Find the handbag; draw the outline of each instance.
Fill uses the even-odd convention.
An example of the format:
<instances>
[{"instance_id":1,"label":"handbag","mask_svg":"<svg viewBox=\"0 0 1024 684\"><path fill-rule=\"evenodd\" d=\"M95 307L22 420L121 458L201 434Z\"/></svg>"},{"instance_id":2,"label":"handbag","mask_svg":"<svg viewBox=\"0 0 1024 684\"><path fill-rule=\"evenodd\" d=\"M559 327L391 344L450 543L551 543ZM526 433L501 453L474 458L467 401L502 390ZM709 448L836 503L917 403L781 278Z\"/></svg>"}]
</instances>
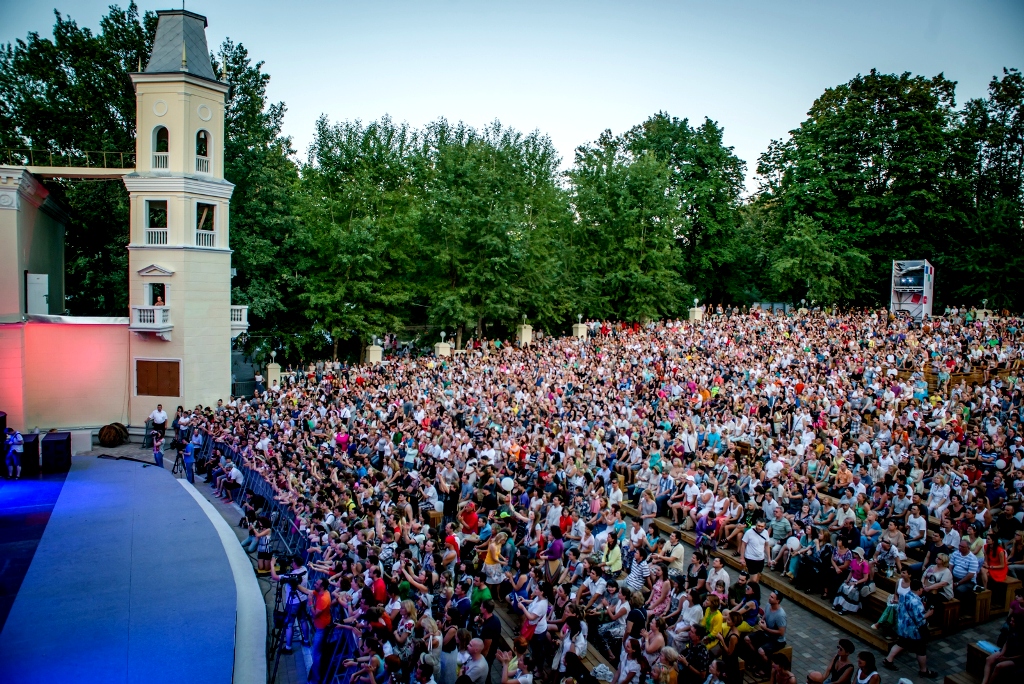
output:
<instances>
[{"instance_id":1,"label":"handbag","mask_svg":"<svg viewBox=\"0 0 1024 684\"><path fill-rule=\"evenodd\" d=\"M860 593L861 597L866 597L870 595L876 590L876 586L874 582L869 582L868 584L864 585L860 588Z\"/></svg>"},{"instance_id":2,"label":"handbag","mask_svg":"<svg viewBox=\"0 0 1024 684\"><path fill-rule=\"evenodd\" d=\"M521 629L520 635L524 640L529 641L533 638L534 634L535 634L537 625L532 623L528 620L524 620Z\"/></svg>"}]
</instances>

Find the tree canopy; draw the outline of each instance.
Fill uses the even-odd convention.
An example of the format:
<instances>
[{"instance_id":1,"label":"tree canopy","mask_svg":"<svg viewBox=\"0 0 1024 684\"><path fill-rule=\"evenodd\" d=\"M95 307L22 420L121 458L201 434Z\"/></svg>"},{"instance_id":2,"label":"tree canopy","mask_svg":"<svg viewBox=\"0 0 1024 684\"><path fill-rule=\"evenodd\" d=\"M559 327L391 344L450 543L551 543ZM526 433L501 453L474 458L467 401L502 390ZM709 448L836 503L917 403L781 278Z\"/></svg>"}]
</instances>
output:
<instances>
[{"instance_id":1,"label":"tree canopy","mask_svg":"<svg viewBox=\"0 0 1024 684\"><path fill-rule=\"evenodd\" d=\"M567 328L578 314L636 321L684 314L694 299L739 304L768 300L872 305L887 304L891 260L926 258L936 265L938 305L979 302L1020 310L1024 305L1024 77L1010 67L991 80L987 96L957 106L956 84L945 77L871 72L825 90L811 105L806 119L757 159L759 187L744 198L745 164L727 144L727 131L709 118L697 124L661 111L623 132L606 131L577 149L567 169L544 133L516 131L496 121L481 128L440 119L416 129L384 115L372 122L318 120L313 142L301 164L282 130L286 105L268 102L266 66L229 38L210 57L232 86L226 114L225 178L236 185L230 212L234 302L250 307L250 345L352 353L373 336L404 329L445 329L455 337L504 335L524 318L547 329ZM157 20L132 5L111 8L96 33L57 13L52 40L34 33L0 49L0 145L65 153L134 150L135 98L129 74L148 58ZM66 240L66 308L75 315L122 315L127 307L128 195L120 182L45 181L71 217Z\"/></svg>"}]
</instances>

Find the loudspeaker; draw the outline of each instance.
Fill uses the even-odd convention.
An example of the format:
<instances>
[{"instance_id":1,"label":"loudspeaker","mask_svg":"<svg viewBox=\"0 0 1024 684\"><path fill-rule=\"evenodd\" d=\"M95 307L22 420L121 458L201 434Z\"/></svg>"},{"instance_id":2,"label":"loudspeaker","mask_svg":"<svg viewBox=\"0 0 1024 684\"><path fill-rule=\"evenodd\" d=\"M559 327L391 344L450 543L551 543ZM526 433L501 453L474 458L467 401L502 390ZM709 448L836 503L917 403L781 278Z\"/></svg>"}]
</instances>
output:
<instances>
[{"instance_id":1,"label":"loudspeaker","mask_svg":"<svg viewBox=\"0 0 1024 684\"><path fill-rule=\"evenodd\" d=\"M64 472L68 472L71 465L71 432L54 432L45 434L42 440L42 474L50 474Z\"/></svg>"},{"instance_id":2,"label":"loudspeaker","mask_svg":"<svg viewBox=\"0 0 1024 684\"><path fill-rule=\"evenodd\" d=\"M22 470L22 477L37 477L40 473L40 435L36 433L23 434L24 444L24 452L21 460Z\"/></svg>"},{"instance_id":3,"label":"loudspeaker","mask_svg":"<svg viewBox=\"0 0 1024 684\"><path fill-rule=\"evenodd\" d=\"M4 412L0 411L0 436L2 436L4 441L0 443L0 465L2 465L5 476L7 472L6 467L6 455L7 451L6 442L7 414Z\"/></svg>"}]
</instances>

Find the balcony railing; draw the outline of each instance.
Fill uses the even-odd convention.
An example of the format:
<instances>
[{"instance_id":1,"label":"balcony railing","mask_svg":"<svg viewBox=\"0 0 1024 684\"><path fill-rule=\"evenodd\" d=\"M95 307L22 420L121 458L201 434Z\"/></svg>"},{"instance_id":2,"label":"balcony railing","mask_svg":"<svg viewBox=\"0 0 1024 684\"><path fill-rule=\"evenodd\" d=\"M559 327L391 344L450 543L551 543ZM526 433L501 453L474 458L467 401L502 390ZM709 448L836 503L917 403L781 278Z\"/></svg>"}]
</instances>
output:
<instances>
[{"instance_id":1,"label":"balcony railing","mask_svg":"<svg viewBox=\"0 0 1024 684\"><path fill-rule=\"evenodd\" d=\"M170 306L132 306L129 330L136 332L145 332L154 333L163 338L169 340L170 333L173 329L170 314Z\"/></svg>"},{"instance_id":2,"label":"balcony railing","mask_svg":"<svg viewBox=\"0 0 1024 684\"><path fill-rule=\"evenodd\" d=\"M168 245L168 229L147 228L145 232L145 243L148 245Z\"/></svg>"},{"instance_id":3,"label":"balcony railing","mask_svg":"<svg viewBox=\"0 0 1024 684\"><path fill-rule=\"evenodd\" d=\"M233 339L243 332L247 332L249 326L247 318L247 306L240 306L232 305L230 308L230 315L231 337Z\"/></svg>"},{"instance_id":4,"label":"balcony railing","mask_svg":"<svg viewBox=\"0 0 1024 684\"><path fill-rule=\"evenodd\" d=\"M165 170L169 168L169 153L154 153L152 167L154 169L163 169Z\"/></svg>"},{"instance_id":5,"label":"balcony railing","mask_svg":"<svg viewBox=\"0 0 1024 684\"><path fill-rule=\"evenodd\" d=\"M196 172L206 174L210 173L210 158L208 157L196 156Z\"/></svg>"},{"instance_id":6,"label":"balcony railing","mask_svg":"<svg viewBox=\"0 0 1024 684\"><path fill-rule=\"evenodd\" d=\"M196 230L195 241L196 246L203 247L216 247L216 235L215 231L203 230L199 229Z\"/></svg>"}]
</instances>

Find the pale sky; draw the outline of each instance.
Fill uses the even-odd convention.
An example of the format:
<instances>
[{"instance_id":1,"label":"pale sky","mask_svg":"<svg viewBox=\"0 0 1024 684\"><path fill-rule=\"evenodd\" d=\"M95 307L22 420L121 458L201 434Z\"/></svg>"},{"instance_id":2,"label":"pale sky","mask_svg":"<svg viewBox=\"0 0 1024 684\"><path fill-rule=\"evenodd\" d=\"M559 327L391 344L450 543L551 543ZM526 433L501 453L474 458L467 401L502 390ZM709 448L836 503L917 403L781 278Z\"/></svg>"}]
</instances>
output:
<instances>
[{"instance_id":1,"label":"pale sky","mask_svg":"<svg viewBox=\"0 0 1024 684\"><path fill-rule=\"evenodd\" d=\"M496 119L524 131L536 129L549 135L568 167L577 146L593 140L606 128L620 133L660 110L699 123L706 115L725 127L725 140L748 165L748 190L752 190L757 155L801 122L813 101L823 90L872 69L932 76L941 72L958 83L958 102L984 94L989 80L1005 66L1024 68L1024 4L1021 0L901 1L766 0L683 2L461 1L457 0L308 2L303 0L187 0L186 9L208 16L207 41L214 50L226 36L244 44L271 76L270 99L287 103L285 130L304 159L316 118L372 120L386 114L417 127L441 117L480 127ZM31 29L51 36L54 7L84 26L96 27L111 0L0 0L0 42L24 37ZM141 0L141 10L176 7L172 4Z\"/></svg>"}]
</instances>

